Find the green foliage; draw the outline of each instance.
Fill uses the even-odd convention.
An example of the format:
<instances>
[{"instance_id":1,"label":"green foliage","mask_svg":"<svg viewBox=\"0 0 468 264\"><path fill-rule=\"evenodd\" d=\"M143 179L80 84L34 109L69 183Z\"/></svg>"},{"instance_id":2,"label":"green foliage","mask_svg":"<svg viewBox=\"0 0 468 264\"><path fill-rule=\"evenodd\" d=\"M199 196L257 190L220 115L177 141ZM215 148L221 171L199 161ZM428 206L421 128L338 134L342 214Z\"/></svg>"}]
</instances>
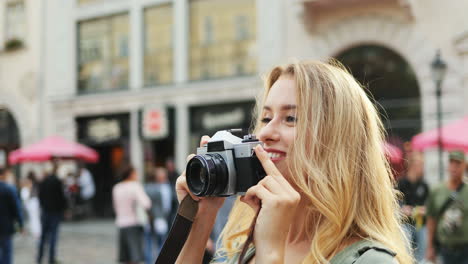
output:
<instances>
[{"instance_id":1,"label":"green foliage","mask_svg":"<svg viewBox=\"0 0 468 264\"><path fill-rule=\"evenodd\" d=\"M23 41L18 39L9 39L5 44L5 50L8 51L12 51L17 50L23 47Z\"/></svg>"}]
</instances>

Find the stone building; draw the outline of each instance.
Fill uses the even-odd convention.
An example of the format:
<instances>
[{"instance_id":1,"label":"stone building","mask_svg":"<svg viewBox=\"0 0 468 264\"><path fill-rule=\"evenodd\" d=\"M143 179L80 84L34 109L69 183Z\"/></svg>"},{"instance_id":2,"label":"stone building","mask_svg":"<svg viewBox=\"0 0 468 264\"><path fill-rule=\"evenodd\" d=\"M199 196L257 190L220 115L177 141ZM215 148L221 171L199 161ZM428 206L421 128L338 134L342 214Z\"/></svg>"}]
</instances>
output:
<instances>
[{"instance_id":1,"label":"stone building","mask_svg":"<svg viewBox=\"0 0 468 264\"><path fill-rule=\"evenodd\" d=\"M262 85L260 76L276 63L284 63L292 58L305 59L326 59L332 57L339 59L361 82L369 87L369 92L381 106L382 113L388 117L385 122L390 138L400 145L416 133L436 127L436 103L434 83L431 77L430 65L438 49L449 66L443 86L443 103L444 123L468 114L466 85L468 73L464 66L468 63L468 19L464 13L468 6L468 2L427 0L235 0L77 0L71 1L49 0L45 9L43 86L46 90L41 124L45 127L45 134L56 134L91 145L101 154L101 163L91 166L103 204L96 206L105 208L110 200L110 189L115 179L115 172L121 161L129 159L143 175L153 164L163 164L166 159L174 158L180 171L184 168L186 156L193 151L201 135L210 134L219 129L249 126L255 96ZM22 126L36 124L38 109L33 108L25 121L18 120L20 130L37 129ZM427 176L435 182L436 155L429 153L427 157ZM25 103L23 108L28 109L33 105Z\"/></svg>"},{"instance_id":2,"label":"stone building","mask_svg":"<svg viewBox=\"0 0 468 264\"><path fill-rule=\"evenodd\" d=\"M31 143L38 139L42 136L45 129L42 125L43 111L41 102L43 98L44 84L42 77L44 72L42 52L43 44L42 32L43 18L42 14L43 8L42 1L30 0L5 0L0 2L0 166L6 166L8 153L22 145Z\"/></svg>"}]
</instances>

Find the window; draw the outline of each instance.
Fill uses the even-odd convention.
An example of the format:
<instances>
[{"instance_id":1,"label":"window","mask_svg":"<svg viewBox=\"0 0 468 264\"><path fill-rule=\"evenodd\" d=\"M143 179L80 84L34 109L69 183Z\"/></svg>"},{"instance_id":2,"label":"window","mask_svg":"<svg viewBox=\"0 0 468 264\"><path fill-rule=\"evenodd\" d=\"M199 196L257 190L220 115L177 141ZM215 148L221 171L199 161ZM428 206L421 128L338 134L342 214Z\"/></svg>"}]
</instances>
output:
<instances>
[{"instance_id":1,"label":"window","mask_svg":"<svg viewBox=\"0 0 468 264\"><path fill-rule=\"evenodd\" d=\"M78 68L78 88L81 93L99 92L124 89L128 89L129 67L128 55L129 53L129 22L128 15L120 15L81 22L78 26L79 41L78 48L79 57Z\"/></svg>"},{"instance_id":2,"label":"window","mask_svg":"<svg viewBox=\"0 0 468 264\"><path fill-rule=\"evenodd\" d=\"M5 39L7 43L10 42L17 41L24 42L25 38L26 25L25 12L25 6L23 1L12 1L7 3L6 8L6 16Z\"/></svg>"},{"instance_id":3,"label":"window","mask_svg":"<svg viewBox=\"0 0 468 264\"><path fill-rule=\"evenodd\" d=\"M378 102L377 107L381 114L381 117L387 131L387 136L396 139L406 141L410 140L413 136L421 131L421 98L419 85L414 71L404 58L392 50L378 45L359 45L346 50L339 54L336 58L344 64L351 72L356 79L367 87L366 92Z\"/></svg>"},{"instance_id":4,"label":"window","mask_svg":"<svg viewBox=\"0 0 468 264\"><path fill-rule=\"evenodd\" d=\"M172 35L173 24L172 5L164 5L145 9L144 14L145 33L144 46L144 85L147 86L171 83L173 82L173 50Z\"/></svg>"},{"instance_id":5,"label":"window","mask_svg":"<svg viewBox=\"0 0 468 264\"><path fill-rule=\"evenodd\" d=\"M255 0L239 0L235 1L223 0L192 0L190 3L190 79L195 80L212 79L253 74L256 72L256 62L254 46L256 39L256 21Z\"/></svg>"},{"instance_id":6,"label":"window","mask_svg":"<svg viewBox=\"0 0 468 264\"><path fill-rule=\"evenodd\" d=\"M244 40L248 39L249 30L248 26L247 21L248 20L246 16L240 15L242 16L236 16L234 19L236 20L234 21L236 28L236 32L235 30L236 36L235 40Z\"/></svg>"}]
</instances>

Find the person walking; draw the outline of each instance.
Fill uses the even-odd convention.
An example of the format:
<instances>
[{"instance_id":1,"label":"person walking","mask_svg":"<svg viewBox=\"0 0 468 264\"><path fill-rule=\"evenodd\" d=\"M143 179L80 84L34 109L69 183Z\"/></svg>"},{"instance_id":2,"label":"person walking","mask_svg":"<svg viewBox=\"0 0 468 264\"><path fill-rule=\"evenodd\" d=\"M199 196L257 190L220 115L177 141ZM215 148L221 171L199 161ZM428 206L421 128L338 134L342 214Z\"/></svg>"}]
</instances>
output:
<instances>
[{"instance_id":1,"label":"person walking","mask_svg":"<svg viewBox=\"0 0 468 264\"><path fill-rule=\"evenodd\" d=\"M57 176L58 164L54 160L52 172L47 175L39 185L38 194L41 211L41 233L37 258L37 263L41 263L44 256L44 250L47 243L49 247L49 264L58 263L56 256L56 247L59 235L59 227L63 217L66 207L66 199L64 191L64 186L60 179Z\"/></svg>"},{"instance_id":2,"label":"person walking","mask_svg":"<svg viewBox=\"0 0 468 264\"><path fill-rule=\"evenodd\" d=\"M398 182L398 189L403 193L403 199L401 205L401 210L404 215L408 217L408 221L405 225L411 242L412 242L412 248L416 261L423 261L426 248L426 233L425 222L426 218L425 211L426 213L425 203L429 193L429 186L425 181L423 172L424 166L423 159L420 153L414 152L409 156L406 176L399 179Z\"/></svg>"},{"instance_id":3,"label":"person walking","mask_svg":"<svg viewBox=\"0 0 468 264\"><path fill-rule=\"evenodd\" d=\"M39 239L41 233L40 212L40 208L38 196L38 181L36 176L33 171L29 171L23 185L21 189L21 196L25 208L27 213L28 225L28 229L31 234L35 239Z\"/></svg>"},{"instance_id":4,"label":"person walking","mask_svg":"<svg viewBox=\"0 0 468 264\"><path fill-rule=\"evenodd\" d=\"M80 194L80 200L79 198L80 203L79 207L81 208L82 217L86 217L90 215L92 210L92 199L95 194L95 186L92 174L90 172L83 164L79 164L79 170L78 183Z\"/></svg>"},{"instance_id":5,"label":"person walking","mask_svg":"<svg viewBox=\"0 0 468 264\"><path fill-rule=\"evenodd\" d=\"M171 156L170 158L166 159L165 166L165 167L167 171L168 179L172 189L173 191L175 188L175 184L178 177L180 175L177 170L175 165L174 160ZM171 207L172 209L170 215L169 223L173 222L177 213L178 205L178 201L176 196L175 194L173 200L172 198L172 203Z\"/></svg>"},{"instance_id":6,"label":"person walking","mask_svg":"<svg viewBox=\"0 0 468 264\"><path fill-rule=\"evenodd\" d=\"M114 186L112 192L113 204L116 215L116 224L119 230L119 240L118 261L121 263L137 263L144 261L143 242L143 228L138 219L138 208L142 208L145 210L149 210L151 206L151 201L144 191L143 187L139 181L138 176L135 170L132 166L129 166L124 169L120 178L120 182Z\"/></svg>"},{"instance_id":7,"label":"person walking","mask_svg":"<svg viewBox=\"0 0 468 264\"><path fill-rule=\"evenodd\" d=\"M175 192L170 183L168 177L168 171L163 167L157 167L154 172L153 181L145 185L145 191L152 201L151 212L153 220L152 226L154 227L154 231L147 228L145 234L146 240L145 250L146 254L146 263L150 264L154 262L155 253L154 249L156 245L158 253L161 248L167 235L171 222L171 215L173 203L172 202L175 197Z\"/></svg>"},{"instance_id":8,"label":"person walking","mask_svg":"<svg viewBox=\"0 0 468 264\"><path fill-rule=\"evenodd\" d=\"M428 218L427 219L428 242L426 254L426 258L430 261L435 262L436 255L440 254L444 264L450 264L454 263L461 264L468 264L468 189L463 181L466 167L465 154L461 151L453 151L449 153L449 165L448 167L449 177L447 181L437 186L431 191L426 205Z\"/></svg>"},{"instance_id":9,"label":"person walking","mask_svg":"<svg viewBox=\"0 0 468 264\"><path fill-rule=\"evenodd\" d=\"M14 187L7 183L7 176L5 168L0 168L0 264L9 264L13 263L13 250L12 237L15 231L15 224L17 223L21 232L22 232L23 228L23 220L21 211L22 209L20 205L17 201L18 200L18 196L17 192Z\"/></svg>"}]
</instances>

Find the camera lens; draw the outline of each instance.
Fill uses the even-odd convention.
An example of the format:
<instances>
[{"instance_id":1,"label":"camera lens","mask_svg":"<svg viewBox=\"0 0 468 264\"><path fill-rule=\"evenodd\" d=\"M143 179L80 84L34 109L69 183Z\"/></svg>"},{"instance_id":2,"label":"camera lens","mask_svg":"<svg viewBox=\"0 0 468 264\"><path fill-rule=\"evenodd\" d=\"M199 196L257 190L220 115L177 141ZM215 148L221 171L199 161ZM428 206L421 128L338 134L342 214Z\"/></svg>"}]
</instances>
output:
<instances>
[{"instance_id":1,"label":"camera lens","mask_svg":"<svg viewBox=\"0 0 468 264\"><path fill-rule=\"evenodd\" d=\"M221 155L217 154L207 154L203 155L197 155L188 162L186 170L186 176L188 187L192 193L198 196L215 196L221 193L226 188L228 176L228 172L226 164Z\"/></svg>"}]
</instances>

